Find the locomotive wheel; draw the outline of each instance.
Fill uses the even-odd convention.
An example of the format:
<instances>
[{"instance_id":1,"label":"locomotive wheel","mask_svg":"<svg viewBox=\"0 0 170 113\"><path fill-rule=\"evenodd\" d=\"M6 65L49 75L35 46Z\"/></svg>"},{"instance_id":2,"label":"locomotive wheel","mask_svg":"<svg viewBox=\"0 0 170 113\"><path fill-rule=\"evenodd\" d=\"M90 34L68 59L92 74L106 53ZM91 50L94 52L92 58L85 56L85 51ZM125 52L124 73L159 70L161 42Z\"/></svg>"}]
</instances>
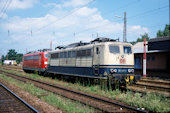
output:
<instances>
[{"instance_id":1,"label":"locomotive wheel","mask_svg":"<svg viewBox=\"0 0 170 113\"><path fill-rule=\"evenodd\" d=\"M30 72L28 70L24 70L25 74L26 73Z\"/></svg>"},{"instance_id":2,"label":"locomotive wheel","mask_svg":"<svg viewBox=\"0 0 170 113\"><path fill-rule=\"evenodd\" d=\"M107 83L108 90L113 90L121 88L120 87L120 81L111 76L108 76Z\"/></svg>"},{"instance_id":3,"label":"locomotive wheel","mask_svg":"<svg viewBox=\"0 0 170 113\"><path fill-rule=\"evenodd\" d=\"M46 69L42 75L44 76L48 76L49 74Z\"/></svg>"},{"instance_id":4,"label":"locomotive wheel","mask_svg":"<svg viewBox=\"0 0 170 113\"><path fill-rule=\"evenodd\" d=\"M38 71L38 75L42 75L42 72L40 71Z\"/></svg>"},{"instance_id":5,"label":"locomotive wheel","mask_svg":"<svg viewBox=\"0 0 170 113\"><path fill-rule=\"evenodd\" d=\"M100 86L102 90L107 90L108 89L107 86L107 79L100 79Z\"/></svg>"}]
</instances>

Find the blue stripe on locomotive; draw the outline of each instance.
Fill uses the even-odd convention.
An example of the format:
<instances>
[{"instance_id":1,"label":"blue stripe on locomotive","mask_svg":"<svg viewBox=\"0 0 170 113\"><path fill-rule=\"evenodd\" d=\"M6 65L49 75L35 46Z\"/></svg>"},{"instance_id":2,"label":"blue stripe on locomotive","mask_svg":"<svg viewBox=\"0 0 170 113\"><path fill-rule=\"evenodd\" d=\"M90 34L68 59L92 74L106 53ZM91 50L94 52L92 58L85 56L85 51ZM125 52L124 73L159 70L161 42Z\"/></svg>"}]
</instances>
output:
<instances>
[{"instance_id":1,"label":"blue stripe on locomotive","mask_svg":"<svg viewBox=\"0 0 170 113\"><path fill-rule=\"evenodd\" d=\"M73 74L84 75L93 76L93 68L89 67L76 67L62 66L48 66L48 72L51 72L65 74Z\"/></svg>"},{"instance_id":2,"label":"blue stripe on locomotive","mask_svg":"<svg viewBox=\"0 0 170 113\"><path fill-rule=\"evenodd\" d=\"M103 74L106 72L108 74L110 73L110 69L115 69L119 70L115 73L113 74L121 74L119 75L124 74L122 75L131 74L128 71L128 69L135 69L133 68L129 68L127 67L129 66L125 65L122 67L126 67L128 68L119 68L119 66L115 65L114 66L118 67L116 68L106 68L108 67L104 68L102 66L102 69L99 65L99 71L98 75L95 75L94 70L94 68L92 67L77 67L61 66L52 66L48 65L48 72L53 73L64 74L73 75L77 75L87 77L102 77L104 78L108 76Z\"/></svg>"}]
</instances>

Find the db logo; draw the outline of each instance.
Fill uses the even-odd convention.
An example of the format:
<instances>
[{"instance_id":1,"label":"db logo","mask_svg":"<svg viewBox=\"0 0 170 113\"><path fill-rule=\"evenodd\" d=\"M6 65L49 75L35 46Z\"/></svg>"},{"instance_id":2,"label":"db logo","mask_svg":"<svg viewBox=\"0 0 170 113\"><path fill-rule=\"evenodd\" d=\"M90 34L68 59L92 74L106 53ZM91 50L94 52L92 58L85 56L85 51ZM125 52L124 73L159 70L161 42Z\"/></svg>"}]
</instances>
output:
<instances>
[{"instance_id":1,"label":"db logo","mask_svg":"<svg viewBox=\"0 0 170 113\"><path fill-rule=\"evenodd\" d=\"M126 60L124 59L120 59L120 64L125 64L126 62Z\"/></svg>"}]
</instances>

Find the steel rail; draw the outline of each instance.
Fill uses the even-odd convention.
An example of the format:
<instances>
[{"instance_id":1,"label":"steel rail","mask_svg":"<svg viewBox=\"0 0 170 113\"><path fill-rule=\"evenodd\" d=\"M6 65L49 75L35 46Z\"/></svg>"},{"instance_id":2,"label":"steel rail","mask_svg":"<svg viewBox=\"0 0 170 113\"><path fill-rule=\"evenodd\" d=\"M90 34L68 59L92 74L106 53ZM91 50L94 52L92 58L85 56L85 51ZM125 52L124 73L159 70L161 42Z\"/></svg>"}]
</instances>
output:
<instances>
[{"instance_id":1,"label":"steel rail","mask_svg":"<svg viewBox=\"0 0 170 113\"><path fill-rule=\"evenodd\" d=\"M1 69L12 70L20 72L23 72L23 69L19 69L10 67L0 66Z\"/></svg>"},{"instance_id":2,"label":"steel rail","mask_svg":"<svg viewBox=\"0 0 170 113\"><path fill-rule=\"evenodd\" d=\"M18 77L30 80L36 82L46 85L51 87L56 88L69 92L79 95L87 97L93 99L106 103L111 104L117 106L118 106L131 110L136 111L134 112L148 113L148 111L139 109L134 107L118 103L108 100L110 98L106 99L103 99L96 96L91 96L93 95L83 93L81 92L70 90L70 89L59 86L49 83L37 80L27 77L23 76L8 72L0 70L1 71L5 73L14 75Z\"/></svg>"},{"instance_id":3,"label":"steel rail","mask_svg":"<svg viewBox=\"0 0 170 113\"><path fill-rule=\"evenodd\" d=\"M146 84L140 84L136 83L135 85L134 83L134 87L136 84L136 86L141 87L145 87L149 89L161 90L162 91L167 90L165 91L170 91L170 88L161 86L157 86Z\"/></svg>"},{"instance_id":4,"label":"steel rail","mask_svg":"<svg viewBox=\"0 0 170 113\"><path fill-rule=\"evenodd\" d=\"M157 80L159 81L154 80L142 79L138 81L148 83L159 84L166 85L170 85L170 81L165 80L167 81L161 81Z\"/></svg>"},{"instance_id":5,"label":"steel rail","mask_svg":"<svg viewBox=\"0 0 170 113\"><path fill-rule=\"evenodd\" d=\"M21 102L25 105L32 111L35 113L39 113L39 111L38 111L33 107L22 99L9 89L4 85L1 83L0 84L1 86L11 94Z\"/></svg>"}]
</instances>

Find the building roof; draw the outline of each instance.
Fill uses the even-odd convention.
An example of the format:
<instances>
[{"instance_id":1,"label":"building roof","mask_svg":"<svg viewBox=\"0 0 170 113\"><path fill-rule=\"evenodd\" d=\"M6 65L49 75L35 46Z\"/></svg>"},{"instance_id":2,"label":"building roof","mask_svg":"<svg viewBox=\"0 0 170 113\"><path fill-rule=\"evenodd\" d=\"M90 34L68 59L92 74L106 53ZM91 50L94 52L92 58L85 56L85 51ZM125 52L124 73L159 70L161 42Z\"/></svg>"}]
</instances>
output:
<instances>
[{"instance_id":1,"label":"building roof","mask_svg":"<svg viewBox=\"0 0 170 113\"><path fill-rule=\"evenodd\" d=\"M134 54L140 53L144 53L144 42L138 42L133 46ZM148 45L146 45L146 53L151 53L160 52L164 52L164 50L156 50L148 51ZM148 41L145 43L148 44Z\"/></svg>"},{"instance_id":2,"label":"building roof","mask_svg":"<svg viewBox=\"0 0 170 113\"><path fill-rule=\"evenodd\" d=\"M149 42L153 42L164 41L169 41L170 40L170 36L162 36L164 37L153 38L149 40Z\"/></svg>"},{"instance_id":3,"label":"building roof","mask_svg":"<svg viewBox=\"0 0 170 113\"><path fill-rule=\"evenodd\" d=\"M170 51L170 36L165 36L167 37L154 38L149 40L148 43L148 49L149 51L152 50L150 51L155 50L165 50L163 51L167 50L165 51Z\"/></svg>"}]
</instances>

